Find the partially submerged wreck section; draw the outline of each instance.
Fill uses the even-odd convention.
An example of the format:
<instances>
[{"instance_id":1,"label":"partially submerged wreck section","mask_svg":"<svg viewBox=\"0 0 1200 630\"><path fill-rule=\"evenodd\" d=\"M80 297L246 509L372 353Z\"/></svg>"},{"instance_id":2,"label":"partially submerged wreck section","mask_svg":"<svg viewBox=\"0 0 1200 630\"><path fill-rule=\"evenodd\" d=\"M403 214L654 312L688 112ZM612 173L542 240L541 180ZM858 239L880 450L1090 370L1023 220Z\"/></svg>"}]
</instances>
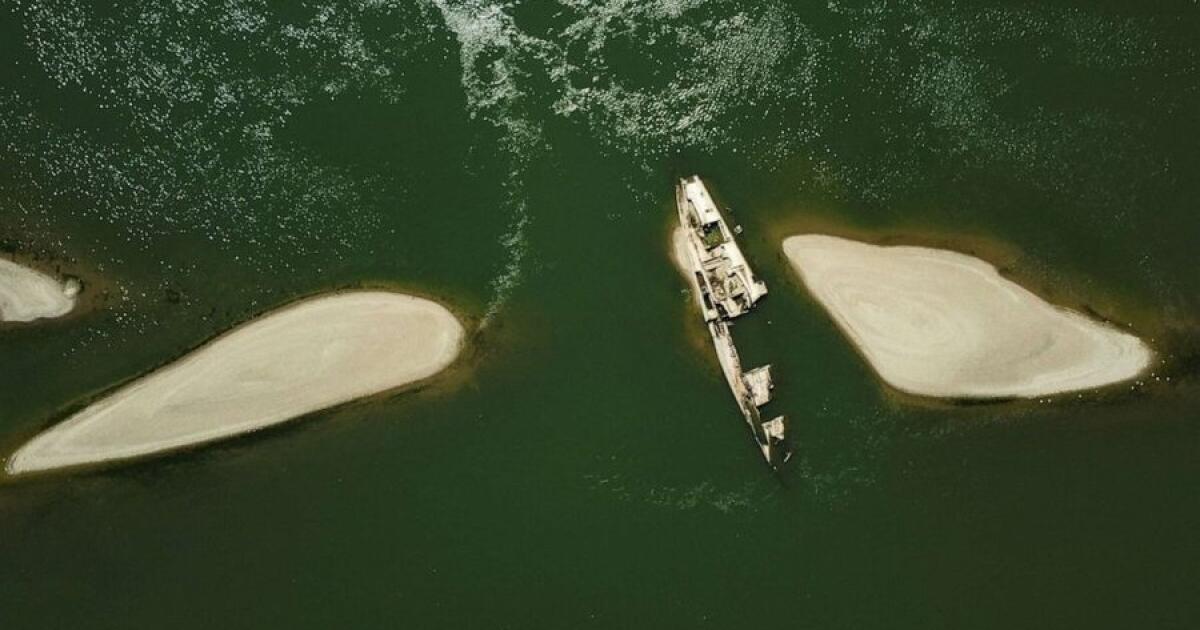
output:
<instances>
[{"instance_id":1,"label":"partially submerged wreck section","mask_svg":"<svg viewBox=\"0 0 1200 630\"><path fill-rule=\"evenodd\" d=\"M764 422L759 410L770 401L773 386L769 365L744 372L731 333L732 320L749 312L767 292L766 285L755 277L727 224L703 183L697 175L679 181L676 192L677 206L681 226L686 235L686 259L679 262L685 267L699 308L707 324L720 365L736 401L766 461L774 468L786 462L791 456L785 436L785 419L782 415Z\"/></svg>"}]
</instances>

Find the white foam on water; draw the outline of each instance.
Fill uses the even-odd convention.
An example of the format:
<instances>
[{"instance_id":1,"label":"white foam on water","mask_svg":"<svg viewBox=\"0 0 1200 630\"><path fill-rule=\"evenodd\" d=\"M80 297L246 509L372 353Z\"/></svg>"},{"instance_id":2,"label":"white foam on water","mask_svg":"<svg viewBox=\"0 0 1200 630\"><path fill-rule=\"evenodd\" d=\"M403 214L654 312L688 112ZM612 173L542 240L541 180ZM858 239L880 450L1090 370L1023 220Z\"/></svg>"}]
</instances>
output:
<instances>
[{"instance_id":1,"label":"white foam on water","mask_svg":"<svg viewBox=\"0 0 1200 630\"><path fill-rule=\"evenodd\" d=\"M605 493L621 501L643 503L661 508L680 511L691 511L699 509L711 509L726 514L757 512L759 504L770 495L771 491L766 491L758 484L743 484L737 489L724 489L709 481L703 481L690 486L677 486L646 483L636 479L628 479L619 474L606 475L585 475L591 490Z\"/></svg>"},{"instance_id":2,"label":"white foam on water","mask_svg":"<svg viewBox=\"0 0 1200 630\"><path fill-rule=\"evenodd\" d=\"M568 2L578 18L562 31L554 72L558 97L553 107L558 116L583 118L599 137L619 151L647 157L666 155L685 149L713 150L723 146L732 151L743 150L754 156L765 152L745 145L742 128L787 101L809 101L820 57L819 43L803 24L776 3L738 6L728 2L702 0L598 3ZM631 49L651 72L651 79L633 76L608 62L609 49ZM801 121L794 121L790 128L769 139L772 145L783 136L810 137L814 132Z\"/></svg>"},{"instance_id":3,"label":"white foam on water","mask_svg":"<svg viewBox=\"0 0 1200 630\"><path fill-rule=\"evenodd\" d=\"M295 111L307 104L368 87L386 101L404 95L404 57L447 30L458 40L462 83L470 114L499 128L510 171L504 186L508 230L498 238L508 256L493 283L488 313L498 312L528 271L531 215L524 201L526 171L545 143L540 122L550 115L576 121L608 149L651 174L663 157L687 151L741 156L756 166L771 167L799 154L812 161L820 184L878 202L920 183L922 164L940 158L982 169L1000 168L1057 193L1076 195L1114 211L1090 216L1128 222L1120 208L1132 184L1102 181L1105 173L1154 169L1135 129L1101 109L1067 113L1030 104L1015 114L1001 104L1016 78L996 61L994 48L1019 45L1055 62L1084 68L1144 72L1172 53L1159 47L1151 24L1074 9L959 10L919 0L901 5L877 2L796 7L779 0L557 0L537 9L550 20L534 29L520 20L523 4L509 0L350 0L322 5L303 18L283 18L259 0L147 0L100 13L84 0L15 0L28 45L51 80L80 92L130 127L137 142L112 142L93 130L67 128L39 116L47 104L0 88L0 144L34 173L50 197L86 199L82 213L122 226L130 242L143 244L183 229L203 232L217 248L243 243L261 244L260 266L289 265L298 251L338 257L378 224L377 210L362 196L371 183L325 164L278 138ZM878 125L881 143L867 154L853 154L859 124ZM814 20L845 22L837 32L809 27Z\"/></svg>"},{"instance_id":4,"label":"white foam on water","mask_svg":"<svg viewBox=\"0 0 1200 630\"><path fill-rule=\"evenodd\" d=\"M530 220L524 192L524 178L529 162L544 143L540 126L529 114L521 111L520 102L527 96L521 83L520 55L536 41L519 31L505 4L476 1L430 0L439 11L447 27L455 36L460 46L461 78L470 114L487 120L503 131L502 148L508 156L510 171L505 186L505 208L511 215L508 230L498 239L508 256L500 272L491 282L492 294L480 323L480 328L487 327L501 310L524 277L529 248L527 230Z\"/></svg>"},{"instance_id":5,"label":"white foam on water","mask_svg":"<svg viewBox=\"0 0 1200 630\"><path fill-rule=\"evenodd\" d=\"M73 107L95 115L54 117L55 103L21 85L0 86L0 149L5 163L22 175L4 193L6 224L29 245L86 258L100 273L125 264L123 251L153 251L181 233L204 238L208 247L249 270L274 273L309 271L348 256L378 229L381 211L370 197L376 178L332 165L280 134L299 108L353 91L368 91L384 101L396 101L406 92L405 61L434 36L429 19L412 19L416 6L402 0L350 0L325 5L299 17L288 17L258 0L147 0L102 11L85 0L13 0L12 10L21 16L22 37L40 71L59 87ZM163 260L163 281L120 279L101 315L116 328L88 329L69 352L139 334L160 324L150 304L202 272ZM125 243L105 241L77 225L112 225ZM397 26L381 32L377 24L388 20Z\"/></svg>"},{"instance_id":6,"label":"white foam on water","mask_svg":"<svg viewBox=\"0 0 1200 630\"><path fill-rule=\"evenodd\" d=\"M522 280L528 256L527 229L530 219L523 197L524 170L543 142L539 118L547 114L582 120L602 143L619 152L650 159L689 147L712 148L731 139L745 118L729 115L734 108L752 106L747 116L758 116L757 110L781 99L801 97L816 74L808 63L798 78L778 78L796 47L794 33L800 26L776 5L748 13L719 0L677 0L592 2L560 0L558 12L569 13L574 19L550 32L525 32L514 17L514 3L479 0L429 0L459 42L462 82L471 116L483 118L502 130L512 169L506 188L506 208L512 215L509 230L500 238L509 258L492 284L493 294L482 323L490 322ZM612 42L631 40L638 46L650 47L662 40L676 43L663 54L648 51L647 62L670 68L666 83L646 87L622 76L622 69L608 67L605 50ZM694 61L696 65L672 67L680 58Z\"/></svg>"},{"instance_id":7,"label":"white foam on water","mask_svg":"<svg viewBox=\"0 0 1200 630\"><path fill-rule=\"evenodd\" d=\"M6 112L25 112L21 120L0 122L0 139L13 139L18 154L57 196L72 196L89 201L80 212L123 227L129 242L146 247L154 239L184 230L203 233L216 248L248 243L247 264L276 268L290 265L299 253L341 258L379 225L378 210L365 198L372 181L326 164L301 148L277 138L298 108L354 90L370 89L385 101L396 101L405 91L404 60L432 36L412 3L364 0L322 5L306 17L288 18L257 0L228 0L219 4L194 0L150 1L123 5L106 15L82 0L15 0L29 47L48 76L65 90L77 89L129 130L117 143L88 127L70 128L40 117L45 105L27 97L0 94ZM374 25L388 19L398 27L381 34Z\"/></svg>"}]
</instances>

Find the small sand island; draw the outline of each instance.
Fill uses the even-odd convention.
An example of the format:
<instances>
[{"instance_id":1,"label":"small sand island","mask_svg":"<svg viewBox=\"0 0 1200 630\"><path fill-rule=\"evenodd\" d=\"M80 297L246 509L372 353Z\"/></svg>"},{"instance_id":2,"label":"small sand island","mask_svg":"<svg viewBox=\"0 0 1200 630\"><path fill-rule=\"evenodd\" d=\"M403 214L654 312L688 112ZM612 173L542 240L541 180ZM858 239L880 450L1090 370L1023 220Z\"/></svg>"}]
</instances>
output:
<instances>
[{"instance_id":1,"label":"small sand island","mask_svg":"<svg viewBox=\"0 0 1200 630\"><path fill-rule=\"evenodd\" d=\"M29 322L37 319L62 317L73 309L80 286L78 282L73 280L61 282L48 275L0 257L0 322Z\"/></svg>"},{"instance_id":2,"label":"small sand island","mask_svg":"<svg viewBox=\"0 0 1200 630\"><path fill-rule=\"evenodd\" d=\"M961 398L992 398L1035 397L1092 388L1133 378L1149 366L1154 353L1138 338L1075 312L1049 304L1036 295L1001 276L993 266L976 258L951 251L911 246L878 246L826 235L804 235L787 238L782 245L786 256L809 290L826 309L884 381L902 391L925 396Z\"/></svg>"},{"instance_id":3,"label":"small sand island","mask_svg":"<svg viewBox=\"0 0 1200 630\"><path fill-rule=\"evenodd\" d=\"M7 472L14 474L138 457L246 433L309 413L425 379L448 367L462 350L464 327L448 309L433 301L397 293L366 291L328 295L304 300L247 323L182 358L123 387L35 437L8 459Z\"/></svg>"}]
</instances>

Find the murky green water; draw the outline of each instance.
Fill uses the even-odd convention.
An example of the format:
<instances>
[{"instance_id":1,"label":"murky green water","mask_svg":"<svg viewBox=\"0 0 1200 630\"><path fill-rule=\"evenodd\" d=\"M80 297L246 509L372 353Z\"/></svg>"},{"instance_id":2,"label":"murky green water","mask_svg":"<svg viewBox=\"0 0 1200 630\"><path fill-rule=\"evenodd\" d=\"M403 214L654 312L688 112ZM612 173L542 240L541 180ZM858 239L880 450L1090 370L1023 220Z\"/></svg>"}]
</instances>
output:
<instances>
[{"instance_id":1,"label":"murky green water","mask_svg":"<svg viewBox=\"0 0 1200 630\"><path fill-rule=\"evenodd\" d=\"M1015 628L1190 628L1198 622L1200 448L1197 313L1200 169L1200 14L1193 3L853 2L650 1L646 2L108 2L13 0L0 9L0 245L18 259L86 278L94 308L63 321L0 329L0 446L5 453L70 409L261 311L304 294L345 286L382 285L438 295L472 320L477 347L458 373L424 390L328 412L242 440L127 467L0 484L0 626L7 628L307 627L538 628L590 627ZM1157 381L1052 402L959 406L910 401L884 389L791 276L777 246L786 233L810 229L941 244L986 255L1042 293L1131 325L1163 351ZM728 394L666 250L675 175L703 173L745 229L744 247L772 291L759 313L736 327L748 364L774 363L779 411L790 415L799 453L779 478L764 468Z\"/></svg>"}]
</instances>

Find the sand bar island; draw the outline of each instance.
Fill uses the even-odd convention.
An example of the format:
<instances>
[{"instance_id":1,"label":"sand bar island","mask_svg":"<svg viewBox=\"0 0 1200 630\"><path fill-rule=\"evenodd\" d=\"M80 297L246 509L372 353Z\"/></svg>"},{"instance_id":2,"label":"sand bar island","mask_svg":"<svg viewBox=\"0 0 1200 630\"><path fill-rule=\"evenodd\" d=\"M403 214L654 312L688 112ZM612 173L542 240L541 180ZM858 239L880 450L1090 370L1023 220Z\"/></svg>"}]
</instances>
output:
<instances>
[{"instance_id":1,"label":"sand bar island","mask_svg":"<svg viewBox=\"0 0 1200 630\"><path fill-rule=\"evenodd\" d=\"M132 382L40 434L18 450L7 462L7 472L15 474L139 457L247 433L303 415L426 379L450 365L460 353L465 337L463 325L448 309L431 300L384 291L360 291L325 295L297 302L236 328L178 360Z\"/></svg>"},{"instance_id":2,"label":"sand bar island","mask_svg":"<svg viewBox=\"0 0 1200 630\"><path fill-rule=\"evenodd\" d=\"M947 250L910 246L879 246L831 236L812 234L786 238L782 250L804 284L884 381L903 392L932 397L969 398L1029 398L1099 387L1136 377L1150 366L1154 354L1139 338L1076 312L1053 305L1001 275L994 266L978 258Z\"/></svg>"},{"instance_id":3,"label":"sand bar island","mask_svg":"<svg viewBox=\"0 0 1200 630\"><path fill-rule=\"evenodd\" d=\"M51 276L0 257L0 322L29 322L38 319L60 317L70 312L74 307L80 287L77 281L71 280L60 282Z\"/></svg>"}]
</instances>

